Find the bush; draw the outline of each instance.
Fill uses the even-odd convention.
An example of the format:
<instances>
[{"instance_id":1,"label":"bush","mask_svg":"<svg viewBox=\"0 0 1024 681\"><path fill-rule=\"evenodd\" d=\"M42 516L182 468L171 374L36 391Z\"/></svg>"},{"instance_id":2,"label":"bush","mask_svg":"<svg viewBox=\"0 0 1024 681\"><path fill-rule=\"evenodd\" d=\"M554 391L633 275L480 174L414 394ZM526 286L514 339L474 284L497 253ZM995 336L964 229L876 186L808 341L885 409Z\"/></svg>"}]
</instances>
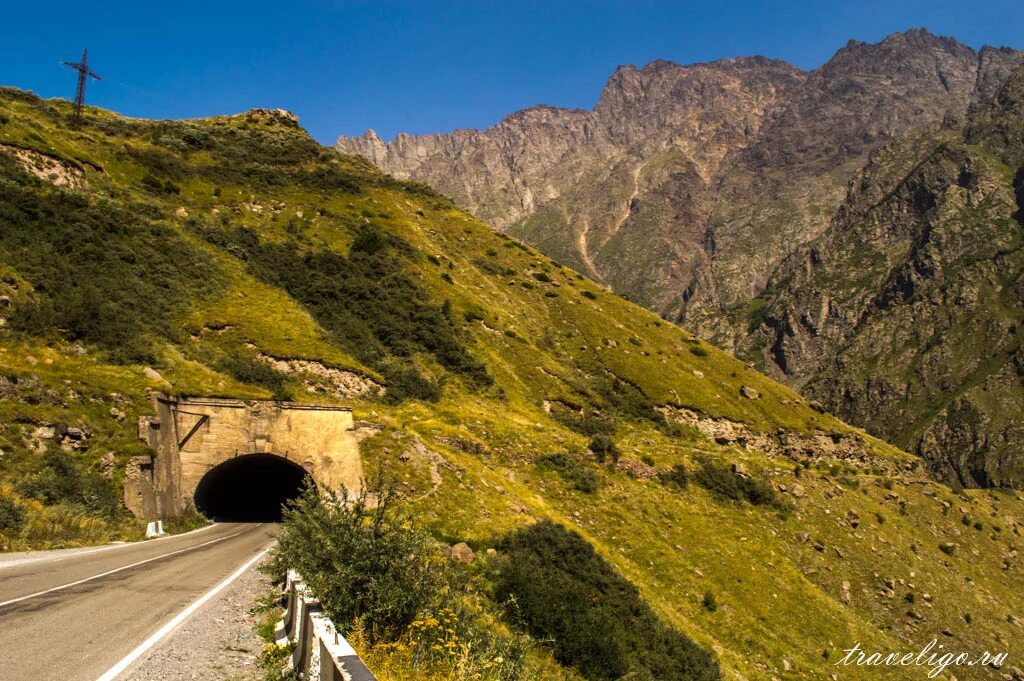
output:
<instances>
[{"instance_id":1,"label":"bush","mask_svg":"<svg viewBox=\"0 0 1024 681\"><path fill-rule=\"evenodd\" d=\"M371 508L370 497L365 490L355 497L331 492L321 495L311 483L287 508L268 569L279 576L289 567L299 571L339 630L345 634L358 619L372 642L394 640L404 633L420 611L430 603L442 580L440 565L430 557L428 537L394 509L395 495L390 488L379 489L376 506Z\"/></svg>"},{"instance_id":2,"label":"bush","mask_svg":"<svg viewBox=\"0 0 1024 681\"><path fill-rule=\"evenodd\" d=\"M83 473L70 456L60 450L50 449L43 455L40 469L20 481L16 489L25 496L37 499L47 505L54 505L68 503L77 505L108 518L114 518L122 514L123 508L119 497L112 485L95 473Z\"/></svg>"},{"instance_id":3,"label":"bush","mask_svg":"<svg viewBox=\"0 0 1024 681\"><path fill-rule=\"evenodd\" d=\"M589 450L593 452L599 462L604 464L608 459L613 463L617 463L620 457L621 452L609 436L604 434L598 434L593 437L588 446Z\"/></svg>"},{"instance_id":4,"label":"bush","mask_svg":"<svg viewBox=\"0 0 1024 681\"><path fill-rule=\"evenodd\" d=\"M578 411L562 406L554 406L550 415L560 424L576 432L586 436L607 435L613 434L617 427L613 418L595 411L585 409Z\"/></svg>"},{"instance_id":5,"label":"bush","mask_svg":"<svg viewBox=\"0 0 1024 681\"><path fill-rule=\"evenodd\" d=\"M717 600L712 592L710 591L706 591L702 599L702 606L709 612L716 612L718 608Z\"/></svg>"},{"instance_id":6,"label":"bush","mask_svg":"<svg viewBox=\"0 0 1024 681\"><path fill-rule=\"evenodd\" d=\"M694 355L700 357L707 357L709 354L708 350L702 347L694 345L689 348L689 351Z\"/></svg>"},{"instance_id":7,"label":"bush","mask_svg":"<svg viewBox=\"0 0 1024 681\"><path fill-rule=\"evenodd\" d=\"M601 380L594 383L593 388L600 396L606 405L617 413L630 418L649 421L666 431L669 426L663 414L657 410L655 404L640 388L617 377L613 377L607 380Z\"/></svg>"},{"instance_id":8,"label":"bush","mask_svg":"<svg viewBox=\"0 0 1024 681\"><path fill-rule=\"evenodd\" d=\"M24 508L17 500L8 496L0 494L0 532L11 532L15 533L21 530L24 524L25 518Z\"/></svg>"},{"instance_id":9,"label":"bush","mask_svg":"<svg viewBox=\"0 0 1024 681\"><path fill-rule=\"evenodd\" d=\"M390 363L383 366L381 370L387 382L387 389L384 395L384 401L390 404L397 404L409 399L416 399L429 402L436 402L442 397L442 387L440 383L426 378L415 368L400 365L396 363Z\"/></svg>"},{"instance_id":10,"label":"bush","mask_svg":"<svg viewBox=\"0 0 1024 681\"><path fill-rule=\"evenodd\" d=\"M219 368L241 382L262 386L273 393L275 399L286 400L290 398L286 390L286 376L266 363L247 355L233 355L220 363Z\"/></svg>"},{"instance_id":11,"label":"bush","mask_svg":"<svg viewBox=\"0 0 1024 681\"><path fill-rule=\"evenodd\" d=\"M702 458L698 460L700 468L694 476L696 482L716 496L733 501L741 501L745 500L754 505L769 505L781 508L782 504L771 485L767 482L738 474L726 465L716 463L707 458Z\"/></svg>"},{"instance_id":12,"label":"bush","mask_svg":"<svg viewBox=\"0 0 1024 681\"><path fill-rule=\"evenodd\" d=\"M557 472L565 481L571 483L574 489L590 494L594 493L600 488L601 480L596 471L578 461L564 452L542 456L537 462L538 468Z\"/></svg>"},{"instance_id":13,"label":"bush","mask_svg":"<svg viewBox=\"0 0 1024 681\"><path fill-rule=\"evenodd\" d=\"M689 472L683 464L675 464L667 471L662 471L658 473L659 481L664 485L681 489L687 489L689 482Z\"/></svg>"},{"instance_id":14,"label":"bush","mask_svg":"<svg viewBox=\"0 0 1024 681\"><path fill-rule=\"evenodd\" d=\"M543 521L505 537L497 546L504 556L494 575L496 596L506 604L510 616L519 620L536 640L550 640L554 656L562 665L574 667L587 679L608 680L624 678L700 681L720 678L718 666L712 655L679 632L665 625L642 599L637 588L621 576L597 554L589 543L577 534L549 521Z\"/></svg>"}]
</instances>

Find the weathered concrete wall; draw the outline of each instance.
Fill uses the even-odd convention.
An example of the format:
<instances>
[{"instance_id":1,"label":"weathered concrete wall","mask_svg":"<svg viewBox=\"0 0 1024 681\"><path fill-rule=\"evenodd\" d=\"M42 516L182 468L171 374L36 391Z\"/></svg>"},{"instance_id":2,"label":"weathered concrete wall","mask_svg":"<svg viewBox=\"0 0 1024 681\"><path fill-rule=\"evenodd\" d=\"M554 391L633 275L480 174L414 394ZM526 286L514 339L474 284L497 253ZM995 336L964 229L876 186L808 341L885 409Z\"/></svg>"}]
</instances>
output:
<instances>
[{"instance_id":1,"label":"weathered concrete wall","mask_svg":"<svg viewBox=\"0 0 1024 681\"><path fill-rule=\"evenodd\" d=\"M320 488L357 490L362 480L362 467L350 409L338 406L212 398L175 398L159 395L153 399L155 416L140 418L139 437L156 450L151 461L139 456L129 465L125 485L125 503L134 514L147 519L175 517L191 506L197 485L209 470L233 457L256 453L275 454L305 467Z\"/></svg>"}]
</instances>

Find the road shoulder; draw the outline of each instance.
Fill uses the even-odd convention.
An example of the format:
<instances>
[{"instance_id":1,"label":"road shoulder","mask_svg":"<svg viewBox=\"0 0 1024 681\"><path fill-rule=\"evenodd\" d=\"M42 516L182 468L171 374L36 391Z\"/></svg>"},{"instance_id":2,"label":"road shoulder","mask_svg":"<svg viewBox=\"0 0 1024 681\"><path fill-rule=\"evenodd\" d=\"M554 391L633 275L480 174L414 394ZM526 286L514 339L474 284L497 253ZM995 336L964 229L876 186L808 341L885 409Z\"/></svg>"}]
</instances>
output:
<instances>
[{"instance_id":1,"label":"road shoulder","mask_svg":"<svg viewBox=\"0 0 1024 681\"><path fill-rule=\"evenodd\" d=\"M205 604L169 635L137 661L120 677L124 681L191 681L199 679L206 681L258 681L263 675L256 661L264 643L257 632L258 616L252 613L259 596L269 590L270 582L257 563L215 597Z\"/></svg>"}]
</instances>

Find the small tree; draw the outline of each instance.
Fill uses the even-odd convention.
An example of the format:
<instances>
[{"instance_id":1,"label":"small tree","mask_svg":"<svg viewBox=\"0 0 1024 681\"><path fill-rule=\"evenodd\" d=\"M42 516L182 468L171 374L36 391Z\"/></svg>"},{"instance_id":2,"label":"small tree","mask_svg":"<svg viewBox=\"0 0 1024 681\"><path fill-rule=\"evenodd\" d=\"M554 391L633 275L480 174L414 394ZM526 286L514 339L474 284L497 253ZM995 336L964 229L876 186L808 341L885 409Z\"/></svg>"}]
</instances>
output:
<instances>
[{"instance_id":1,"label":"small tree","mask_svg":"<svg viewBox=\"0 0 1024 681\"><path fill-rule=\"evenodd\" d=\"M588 447L592 451L599 462L604 463L609 460L613 463L617 463L620 457L620 451L611 438L605 434L597 434L591 440Z\"/></svg>"},{"instance_id":2,"label":"small tree","mask_svg":"<svg viewBox=\"0 0 1024 681\"><path fill-rule=\"evenodd\" d=\"M395 508L394 487L379 485L375 499L365 488L357 495L328 493L321 494L313 484L309 484L285 511L283 524L268 569L279 575L289 567L299 571L339 630L346 632L358 618L372 642L396 640L436 593L442 581L441 567L429 549L428 535Z\"/></svg>"}]
</instances>

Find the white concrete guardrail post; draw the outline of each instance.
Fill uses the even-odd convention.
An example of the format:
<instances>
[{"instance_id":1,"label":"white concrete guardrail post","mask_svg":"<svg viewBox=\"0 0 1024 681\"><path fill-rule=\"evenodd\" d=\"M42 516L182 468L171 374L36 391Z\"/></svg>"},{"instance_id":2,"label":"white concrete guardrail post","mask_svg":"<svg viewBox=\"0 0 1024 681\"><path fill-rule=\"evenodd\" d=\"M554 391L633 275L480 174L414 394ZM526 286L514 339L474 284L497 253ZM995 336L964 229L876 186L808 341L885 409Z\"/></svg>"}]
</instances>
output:
<instances>
[{"instance_id":1,"label":"white concrete guardrail post","mask_svg":"<svg viewBox=\"0 0 1024 681\"><path fill-rule=\"evenodd\" d=\"M296 670L303 673L305 679L318 679L322 681L376 681L375 677L361 660L356 652L337 630L331 620L324 614L318 601L295 571L289 570L285 587L285 611L276 627L275 638L279 646L293 642L295 646L286 670Z\"/></svg>"}]
</instances>

